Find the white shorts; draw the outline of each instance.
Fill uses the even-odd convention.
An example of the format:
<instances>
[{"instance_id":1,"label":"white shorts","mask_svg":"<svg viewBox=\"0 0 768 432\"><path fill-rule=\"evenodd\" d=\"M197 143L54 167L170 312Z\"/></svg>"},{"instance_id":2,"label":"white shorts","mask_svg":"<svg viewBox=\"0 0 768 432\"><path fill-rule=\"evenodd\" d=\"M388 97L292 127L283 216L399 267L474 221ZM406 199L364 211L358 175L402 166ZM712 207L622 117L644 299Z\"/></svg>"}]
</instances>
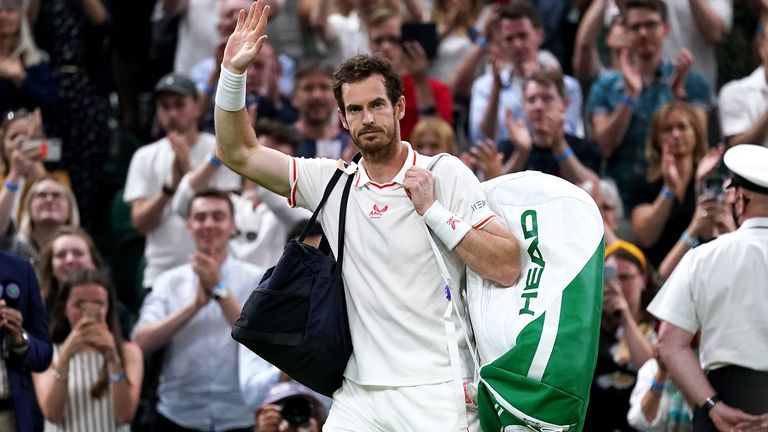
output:
<instances>
[{"instance_id":1,"label":"white shorts","mask_svg":"<svg viewBox=\"0 0 768 432\"><path fill-rule=\"evenodd\" d=\"M402 387L368 386L359 385L345 379L342 387L333 394L333 402L328 419L323 428L323 432L443 432L458 431L457 424L455 393L452 388L454 382ZM466 415L470 427L460 432L472 431L480 431L479 422L476 411L469 409L460 415Z\"/></svg>"}]
</instances>

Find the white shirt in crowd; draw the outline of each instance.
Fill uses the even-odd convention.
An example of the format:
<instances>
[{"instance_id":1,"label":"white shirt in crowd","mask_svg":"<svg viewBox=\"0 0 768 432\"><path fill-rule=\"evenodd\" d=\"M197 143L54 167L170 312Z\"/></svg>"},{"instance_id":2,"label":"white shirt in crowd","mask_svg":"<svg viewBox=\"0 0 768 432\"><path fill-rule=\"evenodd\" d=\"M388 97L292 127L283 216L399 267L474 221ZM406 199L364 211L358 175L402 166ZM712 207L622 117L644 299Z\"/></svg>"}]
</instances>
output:
<instances>
[{"instance_id":1,"label":"white shirt in crowd","mask_svg":"<svg viewBox=\"0 0 768 432\"><path fill-rule=\"evenodd\" d=\"M731 136L743 133L753 127L765 114L768 109L768 83L766 79L764 66L760 66L748 76L725 84L720 92L719 101L719 114L722 131L724 136ZM762 143L755 143L768 147L768 135Z\"/></svg>"},{"instance_id":2,"label":"white shirt in crowd","mask_svg":"<svg viewBox=\"0 0 768 432\"><path fill-rule=\"evenodd\" d=\"M717 74L716 47L708 43L703 37L694 19L689 0L666 0L670 32L664 43L665 54L671 61L680 49L687 48L693 54L695 61L693 67L703 73L709 80L713 89L717 86ZM706 0L714 12L726 25L726 33L731 30L733 15L733 0Z\"/></svg>"},{"instance_id":3,"label":"white shirt in crowd","mask_svg":"<svg viewBox=\"0 0 768 432\"><path fill-rule=\"evenodd\" d=\"M174 72L188 75L193 66L213 53L220 39L217 29L217 25L219 18L219 6L220 0L188 0L186 11L182 12L179 25L177 45L174 62Z\"/></svg>"},{"instance_id":4,"label":"white shirt in crowd","mask_svg":"<svg viewBox=\"0 0 768 432\"><path fill-rule=\"evenodd\" d=\"M232 327L215 300L211 301L174 334L164 353L162 370L158 390L159 399L158 412L172 421L184 427L218 431L247 427L254 424L253 411L247 407L240 391L238 372L238 344L231 336ZM188 263L164 273L158 277L150 294L145 298L134 333L144 325L162 320L193 302L197 294L198 278ZM242 306L252 291L258 284L265 271L261 268L227 257L221 269L221 281Z\"/></svg>"}]
</instances>

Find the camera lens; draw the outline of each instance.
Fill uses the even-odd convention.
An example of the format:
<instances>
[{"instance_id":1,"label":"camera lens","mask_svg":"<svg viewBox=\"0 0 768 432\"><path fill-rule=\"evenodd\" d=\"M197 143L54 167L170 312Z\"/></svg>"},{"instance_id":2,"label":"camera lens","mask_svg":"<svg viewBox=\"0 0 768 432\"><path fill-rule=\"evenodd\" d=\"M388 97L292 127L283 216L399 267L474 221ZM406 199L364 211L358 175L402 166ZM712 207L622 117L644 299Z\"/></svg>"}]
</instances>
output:
<instances>
[{"instance_id":1,"label":"camera lens","mask_svg":"<svg viewBox=\"0 0 768 432\"><path fill-rule=\"evenodd\" d=\"M297 396L286 399L284 402L280 412L282 417L292 426L297 427L309 425L312 412L312 407L309 400L300 396Z\"/></svg>"}]
</instances>

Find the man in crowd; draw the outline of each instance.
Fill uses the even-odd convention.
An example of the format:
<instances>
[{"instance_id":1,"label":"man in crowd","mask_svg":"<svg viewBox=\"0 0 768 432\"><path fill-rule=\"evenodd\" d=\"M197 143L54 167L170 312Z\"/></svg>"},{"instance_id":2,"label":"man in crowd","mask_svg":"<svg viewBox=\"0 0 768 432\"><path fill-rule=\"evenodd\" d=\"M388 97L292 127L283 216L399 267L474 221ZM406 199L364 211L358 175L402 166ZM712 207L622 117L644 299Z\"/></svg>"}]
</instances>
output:
<instances>
[{"instance_id":1,"label":"man in crowd","mask_svg":"<svg viewBox=\"0 0 768 432\"><path fill-rule=\"evenodd\" d=\"M662 289L647 309L662 321L660 332L660 354L676 384L695 406L694 431L766 430L768 426L768 325L766 285L768 278L768 148L752 145L741 145L728 150L724 156L724 162L732 174L731 186L736 196L735 212L740 225L739 229L689 251L680 262ZM691 342L698 331L702 332L698 357L691 347Z\"/></svg>"},{"instance_id":2,"label":"man in crowd","mask_svg":"<svg viewBox=\"0 0 768 432\"><path fill-rule=\"evenodd\" d=\"M443 316L446 305L441 277L422 224L432 227L454 280L460 280L466 266L506 287L515 282L519 275L519 245L490 210L477 179L456 157L443 158L431 173L427 168L430 158L419 155L400 139L399 121L406 112L400 76L389 63L379 57L357 56L341 65L333 80L339 118L364 156L360 163L349 166L349 175L354 175L346 218L347 241L343 274L354 351L347 367L343 385L336 393L325 431L388 430L392 431L461 430L473 424L471 411L467 413L461 376L472 372L450 361ZM289 198L289 203L314 210L338 163L332 160L292 158L262 146L249 126L242 98L244 73L257 54L269 12L257 3L229 40L223 64L221 82L228 82L226 91L217 93L216 112L217 152L227 164L267 188ZM319 219L325 231L332 234L339 221L340 187L330 197ZM335 235L328 236L332 250L337 248Z\"/></svg>"},{"instance_id":3,"label":"man in crowd","mask_svg":"<svg viewBox=\"0 0 768 432\"><path fill-rule=\"evenodd\" d=\"M50 366L52 355L52 347L48 333L47 314L41 298L40 291L34 269L28 262L15 256L0 252L0 430L6 431L33 432L33 417L34 393L32 389L31 372L43 372Z\"/></svg>"},{"instance_id":4,"label":"man in crowd","mask_svg":"<svg viewBox=\"0 0 768 432\"><path fill-rule=\"evenodd\" d=\"M768 147L768 68L768 35L764 25L760 25L756 37L757 50L762 64L747 77L727 83L720 91L719 102L719 112L722 131L729 146L745 143L755 143Z\"/></svg>"},{"instance_id":5,"label":"man in crowd","mask_svg":"<svg viewBox=\"0 0 768 432\"><path fill-rule=\"evenodd\" d=\"M325 157L333 159L339 159L347 148L352 144L350 134L340 127L335 112L335 101L333 95L333 69L316 61L310 61L299 66L296 72L293 99L293 103L299 113L299 120L292 126L301 134L302 138L296 149L295 156L302 157Z\"/></svg>"},{"instance_id":6,"label":"man in crowd","mask_svg":"<svg viewBox=\"0 0 768 432\"><path fill-rule=\"evenodd\" d=\"M154 280L160 273L183 263L194 249L193 241L185 234L184 220L171 210L170 203L183 176L193 168L203 163L221 165L220 161L214 157L215 139L211 134L200 132L198 127L199 113L197 102L198 94L194 84L189 78L179 74L168 74L160 79L155 88L158 122L167 135L163 138L136 151L131 160L123 198L131 205L131 220L135 229L146 236L145 256L147 264L144 271L143 284L145 288L151 288ZM240 178L224 166L215 175L212 187L224 190L240 190Z\"/></svg>"},{"instance_id":7,"label":"man in crowd","mask_svg":"<svg viewBox=\"0 0 768 432\"><path fill-rule=\"evenodd\" d=\"M675 99L686 99L697 109L701 122L706 126L706 112L710 103L710 84L700 72L691 69L693 60L689 52L684 51L678 54L675 64L664 59L664 41L670 32L665 3L661 0L627 0L622 13L624 24L629 31L630 43L621 53L621 70L606 72L594 83L590 91L587 110L591 121L593 138L597 144L602 155L607 161L607 175L616 180L624 204L632 201L629 196L631 185L636 179L644 177L647 163L645 153L645 138L654 112L662 105Z\"/></svg>"},{"instance_id":8,"label":"man in crowd","mask_svg":"<svg viewBox=\"0 0 768 432\"><path fill-rule=\"evenodd\" d=\"M368 35L371 51L377 55L381 55L390 62L400 75L403 81L403 95L405 99L405 115L400 121L401 136L408 140L413 129L420 117L433 115L437 115L451 125L453 118L453 103L450 92L445 84L429 77L429 61L423 48L417 41L402 42L401 33L402 19L398 11L384 8L374 11L370 18Z\"/></svg>"},{"instance_id":9,"label":"man in crowd","mask_svg":"<svg viewBox=\"0 0 768 432\"><path fill-rule=\"evenodd\" d=\"M235 231L232 203L224 192L209 190L196 193L189 204L187 228L194 240L196 248L188 263L163 273L157 278L153 289L144 302L132 337L147 355L166 346L158 391L159 400L158 407L159 418L156 427L158 431L251 431L253 426L253 415L245 404L239 387L237 343L230 336L232 327L240 314L241 307L254 287L258 285L264 270L230 257L228 253L228 243Z\"/></svg>"},{"instance_id":10,"label":"man in crowd","mask_svg":"<svg viewBox=\"0 0 768 432\"><path fill-rule=\"evenodd\" d=\"M558 69L559 65L548 62L545 66L539 54L539 49L544 39L544 34L538 12L533 6L524 2L517 2L500 8L495 17L488 25L489 59L491 70L475 80L473 84L470 102L470 137L473 142L489 139L499 143L510 138L505 124L506 113L509 109L516 119L523 119L523 84L525 77L542 68ZM581 112L582 100L581 90L577 81L567 75L564 79L569 102L565 117L565 132L583 138L584 132Z\"/></svg>"}]
</instances>

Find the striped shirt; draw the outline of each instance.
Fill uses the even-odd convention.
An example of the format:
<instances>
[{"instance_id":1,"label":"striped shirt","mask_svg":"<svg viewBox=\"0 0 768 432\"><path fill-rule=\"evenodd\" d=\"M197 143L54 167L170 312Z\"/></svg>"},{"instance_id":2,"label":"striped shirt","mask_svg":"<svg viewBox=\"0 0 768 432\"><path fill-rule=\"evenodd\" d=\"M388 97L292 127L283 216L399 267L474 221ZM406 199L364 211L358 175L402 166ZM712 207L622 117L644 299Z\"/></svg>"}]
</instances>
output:
<instances>
[{"instance_id":1,"label":"striped shirt","mask_svg":"<svg viewBox=\"0 0 768 432\"><path fill-rule=\"evenodd\" d=\"M90 432L127 432L131 429L128 424L118 426L114 419L112 403L111 390L106 392L98 399L93 398L90 393L92 387L99 380L102 369L105 364L105 359L100 353L94 351L76 353L69 362L68 390L65 417L62 423L52 423L46 420L44 432L60 432L67 431ZM58 358L60 345L54 345L54 363Z\"/></svg>"}]
</instances>

